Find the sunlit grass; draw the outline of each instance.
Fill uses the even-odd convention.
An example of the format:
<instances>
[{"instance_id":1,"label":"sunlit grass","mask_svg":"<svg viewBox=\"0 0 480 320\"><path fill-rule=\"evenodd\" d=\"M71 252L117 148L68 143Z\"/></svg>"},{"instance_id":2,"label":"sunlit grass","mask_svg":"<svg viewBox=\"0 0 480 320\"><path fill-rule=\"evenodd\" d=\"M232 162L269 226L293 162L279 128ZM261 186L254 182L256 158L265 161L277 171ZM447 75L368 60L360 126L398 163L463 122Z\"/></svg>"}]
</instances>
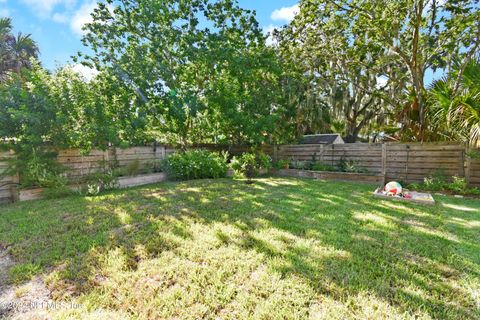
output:
<instances>
[{"instance_id":1,"label":"sunlit grass","mask_svg":"<svg viewBox=\"0 0 480 320\"><path fill-rule=\"evenodd\" d=\"M352 319L403 318L480 319L480 201L437 196L437 205L431 207L372 198L373 186L287 178L264 178L251 185L228 179L165 183L136 189L115 191L95 197L79 197L14 204L0 208L0 245L7 247L17 264L11 271L11 281L22 284L35 275L42 275L55 300L78 302L80 309L50 311L54 318L163 319L217 319Z\"/></svg>"}]
</instances>

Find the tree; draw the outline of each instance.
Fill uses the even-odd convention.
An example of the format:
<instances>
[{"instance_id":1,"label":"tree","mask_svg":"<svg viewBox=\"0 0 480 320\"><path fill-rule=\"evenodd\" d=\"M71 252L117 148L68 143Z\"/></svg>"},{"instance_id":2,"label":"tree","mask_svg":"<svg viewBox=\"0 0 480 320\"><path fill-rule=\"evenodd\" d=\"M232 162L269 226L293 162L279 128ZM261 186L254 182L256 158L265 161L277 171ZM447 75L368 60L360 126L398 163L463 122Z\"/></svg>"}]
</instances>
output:
<instances>
[{"instance_id":1,"label":"tree","mask_svg":"<svg viewBox=\"0 0 480 320\"><path fill-rule=\"evenodd\" d=\"M30 34L25 35L19 32L17 36L12 35L12 26L10 18L0 18L0 80L4 79L12 71L20 75L22 67L31 67L31 58L38 58L39 48L35 41L32 39Z\"/></svg>"},{"instance_id":2,"label":"tree","mask_svg":"<svg viewBox=\"0 0 480 320\"><path fill-rule=\"evenodd\" d=\"M443 136L439 138L450 140L460 140L475 146L479 144L480 140L480 60L478 57L465 65L460 63L456 64L449 75L443 79L436 81L432 86L429 92L428 100L429 104L428 112L432 119L433 131L440 132Z\"/></svg>"},{"instance_id":3,"label":"tree","mask_svg":"<svg viewBox=\"0 0 480 320\"><path fill-rule=\"evenodd\" d=\"M386 50L374 43L371 38L355 25L348 13L340 11L337 6L326 1L302 1L300 12L291 23L279 33L280 51L284 59L292 60L291 64L300 70L298 74L306 79L308 96L315 96L317 101L314 107L321 113L326 105L333 119L339 119L345 123L345 133L347 142L355 142L361 130L371 121L383 113L391 86L391 81L387 79L386 83L380 84L379 77L390 70L386 55ZM320 122L318 117L310 119L312 123ZM306 128L314 126L311 124Z\"/></svg>"},{"instance_id":4,"label":"tree","mask_svg":"<svg viewBox=\"0 0 480 320\"><path fill-rule=\"evenodd\" d=\"M460 60L461 65L454 89L458 89L463 70L480 47L480 13L478 0L455 0L451 1L431 0L401 0L393 1L365 0L326 0L320 2L326 5L333 5L338 12L348 16L355 29L361 30L364 36L369 38L374 45L388 50L389 56L395 67L406 71L406 78L392 78L398 85L405 80L407 84L405 93L410 98L405 103L398 114L403 125L404 131L412 139L423 141L426 137L427 122L425 116L426 112L425 89L425 75L428 70L433 71L439 69L451 70L455 61ZM306 0L305 4L312 1Z\"/></svg>"},{"instance_id":5,"label":"tree","mask_svg":"<svg viewBox=\"0 0 480 320\"><path fill-rule=\"evenodd\" d=\"M256 21L254 12L242 9L232 0L209 1L205 0L160 1L156 0L125 0L118 2L107 0L106 3L99 3L93 14L93 22L85 26L87 32L82 41L94 51L93 55L83 57L83 62L107 73L119 84L139 97L136 101L137 111L147 118L149 130L160 133L163 139L185 146L194 142L215 141L228 141L258 143L267 139L275 121L277 108L270 92L276 92L275 80L281 70L275 69L274 55L265 45L265 39Z\"/></svg>"}]
</instances>

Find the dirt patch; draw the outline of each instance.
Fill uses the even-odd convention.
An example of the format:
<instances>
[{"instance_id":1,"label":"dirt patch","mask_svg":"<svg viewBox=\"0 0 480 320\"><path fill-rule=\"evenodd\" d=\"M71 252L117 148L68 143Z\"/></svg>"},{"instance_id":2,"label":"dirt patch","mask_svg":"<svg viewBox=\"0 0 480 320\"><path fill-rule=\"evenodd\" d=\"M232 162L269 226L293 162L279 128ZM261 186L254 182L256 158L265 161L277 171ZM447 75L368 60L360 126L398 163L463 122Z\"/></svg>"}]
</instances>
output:
<instances>
[{"instance_id":1,"label":"dirt patch","mask_svg":"<svg viewBox=\"0 0 480 320\"><path fill-rule=\"evenodd\" d=\"M6 250L0 247L0 319L48 319L47 310L55 305L51 299L49 291L40 277L37 277L26 283L21 285L9 285L9 274L10 270L15 264Z\"/></svg>"}]
</instances>

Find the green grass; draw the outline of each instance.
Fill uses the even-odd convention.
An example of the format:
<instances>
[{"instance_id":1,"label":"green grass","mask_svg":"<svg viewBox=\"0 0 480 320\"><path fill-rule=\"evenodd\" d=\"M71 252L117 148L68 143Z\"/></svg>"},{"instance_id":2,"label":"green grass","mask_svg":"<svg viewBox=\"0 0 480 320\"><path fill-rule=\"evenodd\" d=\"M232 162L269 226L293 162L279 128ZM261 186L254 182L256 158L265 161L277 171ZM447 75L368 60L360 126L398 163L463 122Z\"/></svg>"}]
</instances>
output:
<instances>
[{"instance_id":1,"label":"green grass","mask_svg":"<svg viewBox=\"0 0 480 320\"><path fill-rule=\"evenodd\" d=\"M245 319L375 319L379 318L458 319L480 319L480 201L436 196L437 204L433 207L376 199L371 196L372 186L287 178L264 178L251 185L229 179L192 181L180 183L170 182L136 189L116 191L95 197L78 197L13 204L0 209L0 244L7 247L18 264L11 272L12 282L22 282L34 275L43 274L56 300L73 300L82 307L77 309L51 311L53 317L64 318L156 319L167 318L196 319L200 318Z\"/></svg>"}]
</instances>

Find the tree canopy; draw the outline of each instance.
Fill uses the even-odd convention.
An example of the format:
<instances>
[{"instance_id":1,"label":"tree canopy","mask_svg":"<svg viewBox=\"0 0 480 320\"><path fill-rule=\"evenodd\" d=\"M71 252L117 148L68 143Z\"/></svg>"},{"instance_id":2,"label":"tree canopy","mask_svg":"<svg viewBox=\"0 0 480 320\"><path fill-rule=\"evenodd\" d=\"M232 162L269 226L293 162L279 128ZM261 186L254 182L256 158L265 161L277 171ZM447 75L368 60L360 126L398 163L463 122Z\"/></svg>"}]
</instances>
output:
<instances>
[{"instance_id":1,"label":"tree canopy","mask_svg":"<svg viewBox=\"0 0 480 320\"><path fill-rule=\"evenodd\" d=\"M333 113L343 112L346 137L354 135L373 118L388 119L384 114L395 115L390 119L400 124L402 138L410 140L427 140L429 119L425 119L427 107L425 73L440 70L448 73L457 61L461 66L454 87L458 89L463 70L480 47L480 21L478 1L399 0L386 2L375 0L302 0L300 4L300 12L291 23L279 33L280 47L285 56L295 59L296 63L311 80L316 82L318 90L323 93Z\"/></svg>"},{"instance_id":2,"label":"tree canopy","mask_svg":"<svg viewBox=\"0 0 480 320\"><path fill-rule=\"evenodd\" d=\"M146 0L117 2L109 0L98 6L93 15L95 21L85 26L87 33L82 41L95 52L88 56L81 56L83 62L108 74L124 90L134 92L137 96L132 102L151 130L160 134L159 138L183 145L199 142L257 143L274 140L275 125L282 115L282 107L278 103L278 80L281 74L273 49L266 46L265 39L253 12L240 8L236 1L224 0L213 2L205 0L160 1Z\"/></svg>"},{"instance_id":3,"label":"tree canopy","mask_svg":"<svg viewBox=\"0 0 480 320\"><path fill-rule=\"evenodd\" d=\"M24 35L26 34L19 33L15 36L12 32L12 22L10 18L0 18L0 81L5 80L8 74L13 71L19 74L22 68L30 66L30 59L39 57L38 56L39 51L37 43L32 39L30 34Z\"/></svg>"}]
</instances>

